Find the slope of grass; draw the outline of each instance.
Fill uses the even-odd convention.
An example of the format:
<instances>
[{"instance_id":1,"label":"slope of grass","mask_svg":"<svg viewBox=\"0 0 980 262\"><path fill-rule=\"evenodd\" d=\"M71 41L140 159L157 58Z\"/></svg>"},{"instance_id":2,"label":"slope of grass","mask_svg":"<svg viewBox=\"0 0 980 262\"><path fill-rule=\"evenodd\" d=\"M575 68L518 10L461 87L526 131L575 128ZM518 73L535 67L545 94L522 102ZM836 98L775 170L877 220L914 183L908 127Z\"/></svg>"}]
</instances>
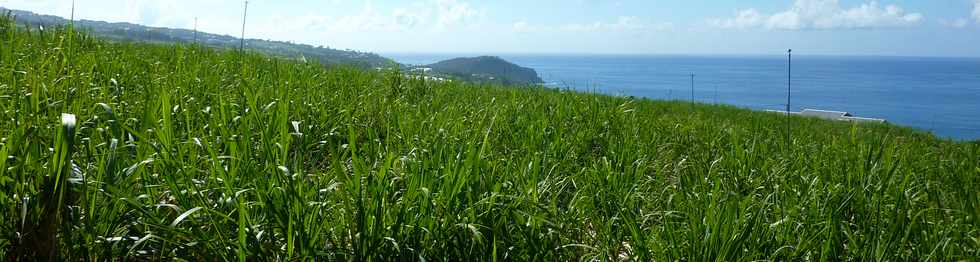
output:
<instances>
[{"instance_id":1,"label":"slope of grass","mask_svg":"<svg viewBox=\"0 0 980 262\"><path fill-rule=\"evenodd\" d=\"M189 46L165 46L107 43L62 29L43 32L16 30L9 19L0 22L0 192L0 256L10 258L82 260L135 259L291 260L316 258L346 260L653 260L742 261L767 260L969 260L980 256L979 144L939 140L927 134L888 125L860 125L781 116L728 107L629 99L540 88L512 88L433 82L404 77L398 72L369 72L285 61ZM74 114L77 124L71 127L61 114Z\"/></svg>"}]
</instances>

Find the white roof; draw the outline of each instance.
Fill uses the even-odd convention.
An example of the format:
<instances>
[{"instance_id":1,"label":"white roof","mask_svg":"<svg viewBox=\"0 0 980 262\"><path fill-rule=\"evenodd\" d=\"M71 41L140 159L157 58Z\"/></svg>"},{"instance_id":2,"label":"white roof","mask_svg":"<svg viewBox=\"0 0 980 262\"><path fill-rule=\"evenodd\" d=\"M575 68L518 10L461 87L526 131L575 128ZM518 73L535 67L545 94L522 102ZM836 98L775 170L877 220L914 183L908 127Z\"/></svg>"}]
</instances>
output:
<instances>
[{"instance_id":1,"label":"white roof","mask_svg":"<svg viewBox=\"0 0 980 262\"><path fill-rule=\"evenodd\" d=\"M799 115L819 118L823 119L844 121L859 122L864 122L881 123L888 122L884 119L857 117L852 116L849 112L835 111L826 110L810 109L805 109L801 112L788 112L780 110L765 110L768 112L784 114Z\"/></svg>"},{"instance_id":2,"label":"white roof","mask_svg":"<svg viewBox=\"0 0 980 262\"><path fill-rule=\"evenodd\" d=\"M775 113L783 114L798 115L801 113L799 112L789 112L781 110L765 110L766 112Z\"/></svg>"},{"instance_id":3,"label":"white roof","mask_svg":"<svg viewBox=\"0 0 980 262\"><path fill-rule=\"evenodd\" d=\"M870 118L856 117L846 117L841 120L845 120L855 122L866 122L879 123L883 123L887 121L883 119Z\"/></svg>"},{"instance_id":4,"label":"white roof","mask_svg":"<svg viewBox=\"0 0 980 262\"><path fill-rule=\"evenodd\" d=\"M850 114L846 112L836 111L823 110L811 109L804 109L801 113L802 115L809 116L831 119L839 119L845 117L850 117Z\"/></svg>"}]
</instances>

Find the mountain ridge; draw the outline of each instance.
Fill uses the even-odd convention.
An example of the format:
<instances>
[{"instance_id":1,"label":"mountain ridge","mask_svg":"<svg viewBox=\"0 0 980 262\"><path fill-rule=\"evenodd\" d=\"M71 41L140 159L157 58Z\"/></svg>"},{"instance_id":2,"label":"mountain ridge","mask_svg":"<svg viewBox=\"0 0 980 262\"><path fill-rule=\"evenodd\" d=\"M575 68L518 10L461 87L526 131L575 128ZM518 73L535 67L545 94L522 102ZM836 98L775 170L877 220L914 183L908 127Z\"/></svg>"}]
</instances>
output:
<instances>
[{"instance_id":1,"label":"mountain ridge","mask_svg":"<svg viewBox=\"0 0 980 262\"><path fill-rule=\"evenodd\" d=\"M135 42L173 44L188 44L195 43L210 47L222 49L240 49L241 38L228 35L217 34L185 29L147 26L128 22L110 22L94 20L80 19L74 21L74 25L96 36L119 42ZM305 61L311 60L327 66L346 65L366 69L388 68L392 67L417 68L409 65L400 64L389 58L370 52L364 52L348 49L340 50L327 47L281 41L257 39L245 39L245 45L248 50L283 58ZM495 56L479 56L455 58L428 65L434 73L440 76L477 83L528 84L544 83L533 69L522 67ZM0 14L11 14L21 26L36 28L63 26L68 25L71 21L62 17L35 13L30 11L11 9L0 6Z\"/></svg>"},{"instance_id":2,"label":"mountain ridge","mask_svg":"<svg viewBox=\"0 0 980 262\"><path fill-rule=\"evenodd\" d=\"M75 21L75 26L89 30L94 35L118 41L151 42L160 43L199 43L206 46L219 48L236 49L240 46L241 38L228 35L209 33L194 30L147 26L126 22L110 22L82 19ZM371 68L386 67L396 64L394 60L369 52L362 52L348 49L342 50L327 47L281 41L254 39L245 39L245 46L251 50L286 58L317 61L327 66L338 65L349 65L362 68ZM57 16L41 14L28 11L0 7L0 13L13 15L19 24L30 27L41 26L46 27L67 25L70 20Z\"/></svg>"}]
</instances>

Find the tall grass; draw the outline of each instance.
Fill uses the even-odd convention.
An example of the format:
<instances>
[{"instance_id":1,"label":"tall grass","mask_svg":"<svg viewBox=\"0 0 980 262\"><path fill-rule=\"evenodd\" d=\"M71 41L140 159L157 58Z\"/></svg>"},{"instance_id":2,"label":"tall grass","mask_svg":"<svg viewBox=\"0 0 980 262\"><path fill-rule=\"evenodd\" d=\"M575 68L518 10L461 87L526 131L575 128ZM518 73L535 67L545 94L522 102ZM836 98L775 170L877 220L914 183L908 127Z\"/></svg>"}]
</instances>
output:
<instances>
[{"instance_id":1,"label":"tall grass","mask_svg":"<svg viewBox=\"0 0 980 262\"><path fill-rule=\"evenodd\" d=\"M944 141L924 133L888 125L862 125L798 118L790 142L783 140L783 116L734 108L605 96L534 87L508 87L427 81L394 71L372 72L322 66L247 54L240 67L238 54L198 47L107 43L78 33L67 50L67 29L17 29L8 17L0 22L0 257L30 260L42 256L66 260L148 259L281 260L649 260L744 261L767 260L968 260L980 257L979 144ZM78 122L71 130L60 120L61 114L74 114Z\"/></svg>"}]
</instances>

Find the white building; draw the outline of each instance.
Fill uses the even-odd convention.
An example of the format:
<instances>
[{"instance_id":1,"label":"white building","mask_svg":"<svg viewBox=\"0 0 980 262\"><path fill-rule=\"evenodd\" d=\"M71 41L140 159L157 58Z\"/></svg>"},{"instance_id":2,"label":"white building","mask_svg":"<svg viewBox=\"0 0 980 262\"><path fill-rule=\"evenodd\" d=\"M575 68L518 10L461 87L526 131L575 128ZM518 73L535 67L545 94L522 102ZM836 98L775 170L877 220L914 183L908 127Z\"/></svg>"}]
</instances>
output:
<instances>
[{"instance_id":1,"label":"white building","mask_svg":"<svg viewBox=\"0 0 980 262\"><path fill-rule=\"evenodd\" d=\"M884 119L868 118L860 117L856 117L847 112L812 109L805 109L800 112L789 112L773 110L767 110L768 112L772 112L776 113L798 115L818 118L830 120L845 121L867 123L883 123L888 122Z\"/></svg>"}]
</instances>

